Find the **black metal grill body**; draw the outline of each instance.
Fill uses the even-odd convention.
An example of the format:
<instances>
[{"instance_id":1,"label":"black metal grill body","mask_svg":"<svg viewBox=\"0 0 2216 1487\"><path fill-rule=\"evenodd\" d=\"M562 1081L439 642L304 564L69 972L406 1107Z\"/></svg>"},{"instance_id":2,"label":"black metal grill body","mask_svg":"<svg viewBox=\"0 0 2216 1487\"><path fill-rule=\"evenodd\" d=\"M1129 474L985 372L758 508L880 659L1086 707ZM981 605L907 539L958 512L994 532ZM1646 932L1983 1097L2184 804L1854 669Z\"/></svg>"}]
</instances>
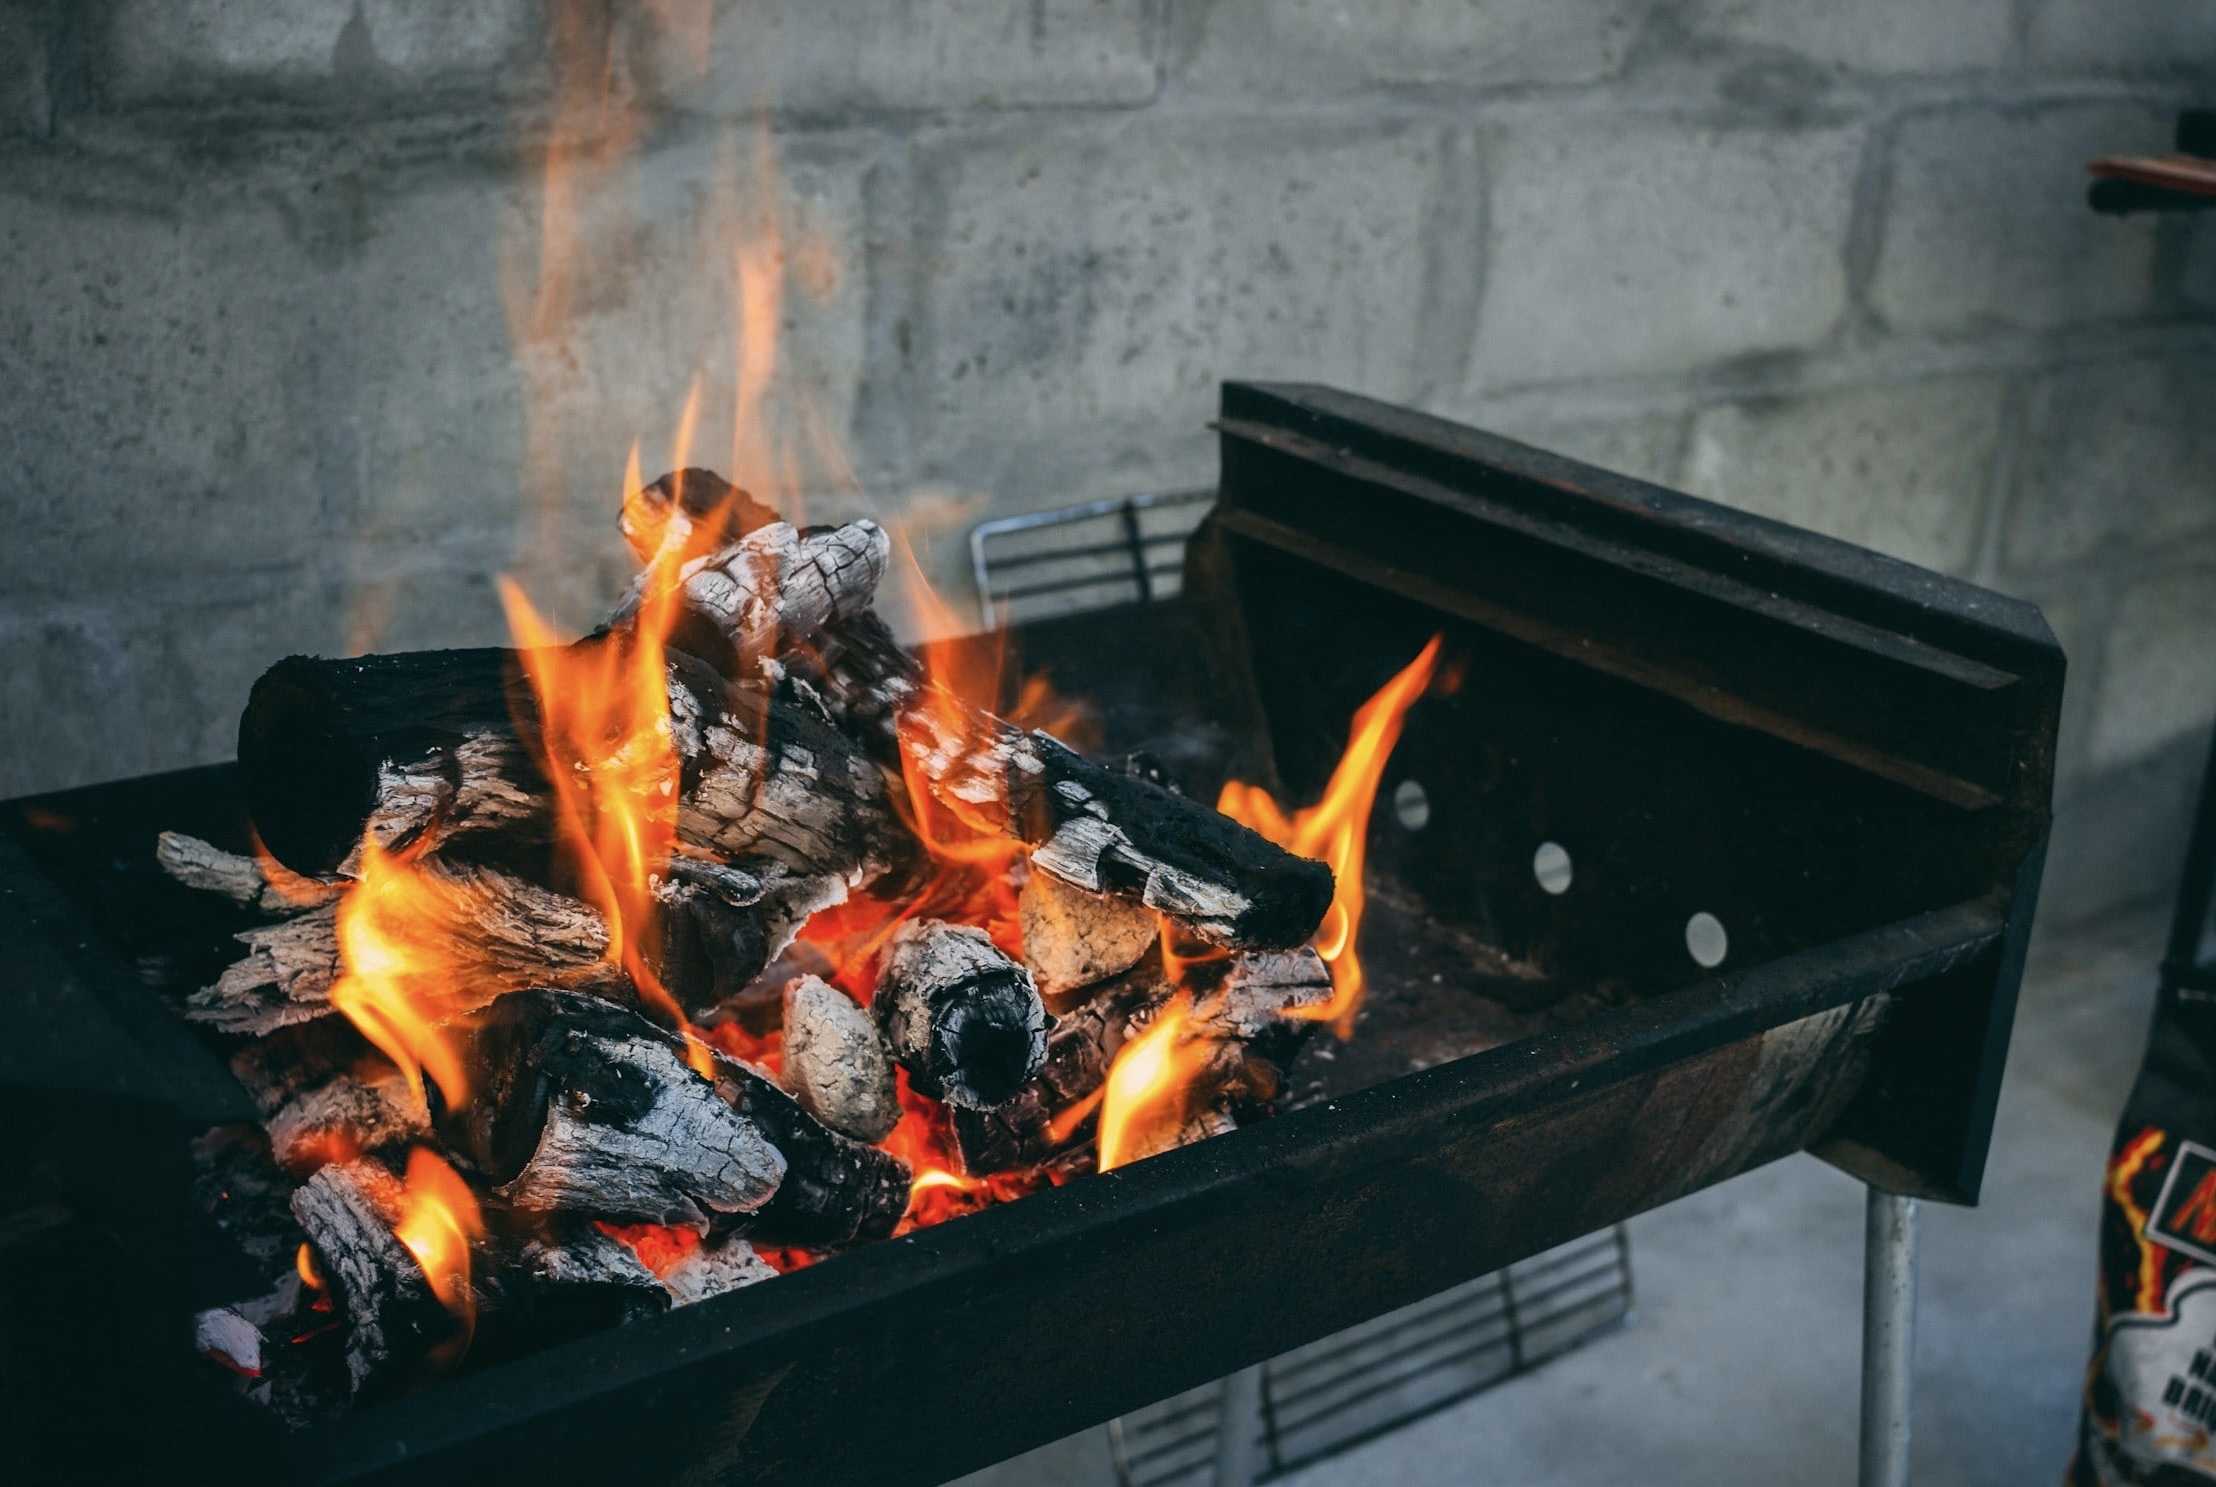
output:
<instances>
[{"instance_id":1,"label":"black metal grill body","mask_svg":"<svg viewBox=\"0 0 2216 1487\"><path fill-rule=\"evenodd\" d=\"M1178 601L1025 627L1018 652L1097 705L1109 746L1152 748L1199 791L1231 772L1278 779L1296 799L1320 786L1358 702L1442 629L1462 680L1414 710L1384 788L1417 781L1430 807L1420 831L1381 810L1371 832L1370 1012L1355 1041L1305 1065L1296 1109L1252 1128L358 1411L331 1431L289 1439L193 1371L184 1319L233 1280L196 1265L190 1242L150 1255L146 1236L180 1233L181 1141L208 1123L248 1113L217 1058L155 1006L140 977L189 978L221 956L221 925L153 876L150 844L164 826L236 841L241 825L228 769L194 771L18 803L0 847L0 933L17 1036L0 1053L0 1111L55 1140L52 1155L8 1148L8 1192L44 1221L0 1232L13 1399L48 1423L77 1409L103 1462L312 1480L937 1481L1324 1338L1776 1157L1809 1147L1892 1190L1975 1201L2043 850L2063 658L2034 609L1903 565L1446 424L1332 392L1227 386L1219 508L1193 545ZM103 1333L56 1329L51 1298L99 1279ZM1685 923L1698 912L1722 924L1730 949L1713 972L1688 957ZM1574 865L1568 892L1547 892L1532 857L1551 841ZM34 1289L11 1269L26 1244L49 1266ZM115 1259L137 1259L128 1306L115 1304Z\"/></svg>"}]
</instances>

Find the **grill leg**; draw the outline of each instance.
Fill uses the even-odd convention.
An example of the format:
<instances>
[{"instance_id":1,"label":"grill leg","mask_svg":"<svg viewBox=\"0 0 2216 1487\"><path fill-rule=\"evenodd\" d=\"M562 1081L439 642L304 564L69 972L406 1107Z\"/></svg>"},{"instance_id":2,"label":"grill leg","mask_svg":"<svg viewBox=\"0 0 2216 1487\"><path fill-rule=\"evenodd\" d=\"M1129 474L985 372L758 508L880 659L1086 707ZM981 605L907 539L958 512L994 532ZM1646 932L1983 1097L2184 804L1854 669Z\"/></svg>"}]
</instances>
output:
<instances>
[{"instance_id":1,"label":"grill leg","mask_svg":"<svg viewBox=\"0 0 2216 1487\"><path fill-rule=\"evenodd\" d=\"M1257 1475L1257 1445L1261 1422L1263 1365L1256 1365L1231 1374L1222 1383L1213 1487L1250 1487Z\"/></svg>"},{"instance_id":2,"label":"grill leg","mask_svg":"<svg viewBox=\"0 0 2216 1487\"><path fill-rule=\"evenodd\" d=\"M1905 1487L1909 1480L1914 1329L1917 1265L1916 1200L1884 1193L1873 1187L1867 1196L1859 1481L1862 1487Z\"/></svg>"}]
</instances>

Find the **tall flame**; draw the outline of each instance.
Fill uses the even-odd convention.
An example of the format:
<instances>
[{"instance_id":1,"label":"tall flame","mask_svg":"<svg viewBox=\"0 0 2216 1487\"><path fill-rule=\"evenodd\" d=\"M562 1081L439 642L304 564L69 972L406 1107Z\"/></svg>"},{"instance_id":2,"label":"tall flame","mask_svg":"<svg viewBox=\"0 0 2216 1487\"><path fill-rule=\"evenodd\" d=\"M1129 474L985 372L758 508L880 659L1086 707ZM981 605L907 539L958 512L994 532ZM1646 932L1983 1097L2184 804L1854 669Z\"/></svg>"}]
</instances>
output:
<instances>
[{"instance_id":1,"label":"tall flame","mask_svg":"<svg viewBox=\"0 0 2216 1487\"><path fill-rule=\"evenodd\" d=\"M659 907L653 891L676 843L680 766L672 735L668 695L667 636L682 614L682 591L675 579L676 552L664 552L649 569L642 602L629 627L583 643L566 646L513 580L502 577L499 590L538 708L544 772L553 790L558 842L578 874L581 893L607 920L607 959L627 973L644 1002L689 1034L689 1022L650 962L645 948L658 943ZM698 1040L688 1039L689 1058L703 1077L713 1077L713 1057ZM697 387L679 422L680 467L697 407Z\"/></svg>"},{"instance_id":2,"label":"tall flame","mask_svg":"<svg viewBox=\"0 0 2216 1487\"><path fill-rule=\"evenodd\" d=\"M1331 1022L1340 1039L1350 1037L1365 985L1356 940L1365 904L1364 871L1368 825L1384 768L1399 739L1407 710L1431 687L1444 637L1435 634L1416 657L1355 712L1349 742L1319 802L1288 815L1264 787L1233 780L1223 785L1217 809L1293 853L1327 861L1335 877L1334 898L1312 942L1330 966L1335 993L1327 1003L1287 1015Z\"/></svg>"},{"instance_id":3,"label":"tall flame","mask_svg":"<svg viewBox=\"0 0 2216 1487\"><path fill-rule=\"evenodd\" d=\"M470 1343L477 1313L471 1278L471 1243L486 1232L476 1198L460 1175L429 1148L418 1146L410 1150L403 1183L400 1214L393 1232L418 1261L436 1298L460 1323L460 1334L433 1354L444 1365L457 1362Z\"/></svg>"},{"instance_id":4,"label":"tall flame","mask_svg":"<svg viewBox=\"0 0 2216 1487\"><path fill-rule=\"evenodd\" d=\"M1143 1032L1120 1049L1103 1087L1097 1140L1098 1168L1105 1173L1162 1147L1164 1136L1172 1136L1186 1121L1191 1093L1212 1059L1213 1043L1193 1033L1193 1012L1189 999L1181 993L1166 1005Z\"/></svg>"},{"instance_id":5,"label":"tall flame","mask_svg":"<svg viewBox=\"0 0 2216 1487\"><path fill-rule=\"evenodd\" d=\"M342 973L329 992L330 1003L399 1068L421 1100L427 1074L451 1109L467 1102L470 1083L459 1050L446 1025L465 1007L452 993L464 973L464 951L450 931L453 925L467 922L471 911L462 894L442 878L416 870L414 858L388 853L366 835L360 847L358 879L337 906L336 927Z\"/></svg>"}]
</instances>

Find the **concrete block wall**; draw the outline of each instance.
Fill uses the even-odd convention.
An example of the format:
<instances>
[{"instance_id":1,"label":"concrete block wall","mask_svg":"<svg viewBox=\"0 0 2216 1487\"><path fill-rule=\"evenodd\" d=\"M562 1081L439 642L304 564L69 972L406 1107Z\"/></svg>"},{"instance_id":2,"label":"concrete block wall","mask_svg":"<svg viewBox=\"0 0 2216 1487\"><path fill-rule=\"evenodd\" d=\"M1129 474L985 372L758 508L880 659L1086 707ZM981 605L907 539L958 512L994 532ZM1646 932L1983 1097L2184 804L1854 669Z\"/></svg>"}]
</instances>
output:
<instances>
[{"instance_id":1,"label":"concrete block wall","mask_svg":"<svg viewBox=\"0 0 2216 1487\"><path fill-rule=\"evenodd\" d=\"M1214 386L1224 376L1306 377L1421 406L2035 598L2072 655L2053 902L2078 913L2157 889L2174 863L2200 737L2216 702L2216 232L2191 218L2097 219L2082 204L2088 156L2163 147L2178 107L2216 102L2216 7L2165 0L1373 0L287 0L0 0L0 489L11 515L0 554L0 796L223 756L251 677L286 651L493 642L504 633L491 579L513 570L560 620L585 625L626 568L608 518L632 440L650 469L670 462L688 387L699 386L690 453L817 515L867 510L908 523L928 571L966 609L960 533L982 516L1209 480ZM742 296L731 254L775 220L778 340L766 392L762 304Z\"/></svg>"}]
</instances>

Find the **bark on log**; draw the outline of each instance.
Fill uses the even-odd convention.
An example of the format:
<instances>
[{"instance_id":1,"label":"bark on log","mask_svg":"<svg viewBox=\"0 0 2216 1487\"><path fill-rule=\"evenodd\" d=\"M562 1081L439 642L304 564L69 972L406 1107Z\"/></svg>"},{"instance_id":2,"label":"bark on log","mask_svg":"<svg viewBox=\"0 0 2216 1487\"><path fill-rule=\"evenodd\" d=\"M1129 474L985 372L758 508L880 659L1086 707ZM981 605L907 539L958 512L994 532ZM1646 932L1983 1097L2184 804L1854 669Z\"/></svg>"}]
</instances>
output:
<instances>
[{"instance_id":1,"label":"bark on log","mask_svg":"<svg viewBox=\"0 0 2216 1487\"><path fill-rule=\"evenodd\" d=\"M402 1212L402 1184L379 1163L367 1160L324 1167L293 1193L292 1208L346 1317L346 1360L355 1394L395 1381L436 1349L461 1337L460 1326L440 1302L420 1264L394 1232Z\"/></svg>"},{"instance_id":2,"label":"bark on log","mask_svg":"<svg viewBox=\"0 0 2216 1487\"><path fill-rule=\"evenodd\" d=\"M323 873L348 860L366 831L387 846L472 837L509 849L547 839L552 797L541 775L537 706L513 651L485 649L322 660L297 656L278 663L257 682L240 725L240 761L255 826L278 859L298 872ZM880 771L796 685L732 685L699 659L674 650L667 659L671 726L682 772L677 832L689 847L724 859L755 858L807 874L835 874L858 884L882 869L899 840ZM579 646L620 644L620 637L578 641Z\"/></svg>"},{"instance_id":3,"label":"bark on log","mask_svg":"<svg viewBox=\"0 0 2216 1487\"><path fill-rule=\"evenodd\" d=\"M782 521L772 522L717 550L685 561L670 578L659 565L642 570L609 618L610 630L630 626L655 582L673 582L682 590L682 615L670 638L676 647L710 660L728 677L746 677L763 657L809 645L825 626L868 609L890 559L889 539L876 523L865 520L839 526L798 529Z\"/></svg>"},{"instance_id":4,"label":"bark on log","mask_svg":"<svg viewBox=\"0 0 2216 1487\"><path fill-rule=\"evenodd\" d=\"M438 998L458 1016L517 986L540 984L590 985L620 996L620 980L606 964L607 928L598 913L585 904L496 869L432 859L414 865L414 871L435 876L437 891L410 896L415 928L425 939L450 946L458 963L435 978ZM223 1032L259 1036L330 1012L329 994L340 968L335 905L327 905L289 920L238 934L250 952L210 986L188 996L186 1016Z\"/></svg>"},{"instance_id":5,"label":"bark on log","mask_svg":"<svg viewBox=\"0 0 2216 1487\"><path fill-rule=\"evenodd\" d=\"M186 887L219 894L242 907L278 917L300 913L337 899L345 884L284 873L280 882L273 882L262 864L251 857L226 851L204 840L181 833L164 831L157 837L156 856L158 864L169 877Z\"/></svg>"},{"instance_id":6,"label":"bark on log","mask_svg":"<svg viewBox=\"0 0 2216 1487\"><path fill-rule=\"evenodd\" d=\"M464 1111L448 1116L442 1127L509 1203L531 1212L566 1211L658 1223L704 1224L762 1208L784 1177L787 1164L762 1129L687 1065L681 1039L628 1012L587 995L537 988L504 996L484 1014L472 1040L473 1065L486 1071L487 1087Z\"/></svg>"},{"instance_id":7,"label":"bark on log","mask_svg":"<svg viewBox=\"0 0 2216 1487\"><path fill-rule=\"evenodd\" d=\"M1039 1068L1045 1056L1046 1011L1028 972L1001 952L981 930L934 920L916 920L902 926L887 943L872 1006L885 1044L919 1091L956 1107L987 1109L1010 1100Z\"/></svg>"},{"instance_id":8,"label":"bark on log","mask_svg":"<svg viewBox=\"0 0 2216 1487\"><path fill-rule=\"evenodd\" d=\"M1159 919L1151 910L1126 900L1073 887L1049 871L1029 873L1018 899L1025 962L1048 1002L1119 974L1136 964L1154 943L1159 933Z\"/></svg>"},{"instance_id":9,"label":"bark on log","mask_svg":"<svg viewBox=\"0 0 2216 1487\"><path fill-rule=\"evenodd\" d=\"M845 993L813 975L798 978L785 988L783 1023L783 1080L803 1108L834 1130L867 1143L881 1140L896 1126L901 1114L892 1064L872 1016Z\"/></svg>"}]
</instances>

